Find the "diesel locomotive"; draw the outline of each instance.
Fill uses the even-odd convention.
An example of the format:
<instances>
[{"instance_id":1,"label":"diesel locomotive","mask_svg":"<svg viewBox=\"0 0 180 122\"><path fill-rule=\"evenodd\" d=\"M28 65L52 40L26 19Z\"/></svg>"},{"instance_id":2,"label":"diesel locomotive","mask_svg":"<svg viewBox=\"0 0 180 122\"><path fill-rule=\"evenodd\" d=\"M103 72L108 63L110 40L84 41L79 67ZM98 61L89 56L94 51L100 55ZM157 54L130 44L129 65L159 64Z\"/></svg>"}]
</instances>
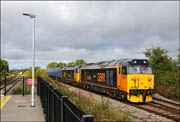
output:
<instances>
[{"instance_id":1,"label":"diesel locomotive","mask_svg":"<svg viewBox=\"0 0 180 122\"><path fill-rule=\"evenodd\" d=\"M152 72L152 68L150 65L148 60L144 59L122 59L118 60L106 61L95 63L90 63L76 66L59 68L58 71L62 73L57 75L52 75L53 69L48 70L48 74L51 76L58 77L64 82L80 87L90 90L102 93L104 93L112 97L115 97L123 100L127 100L134 103L144 103L151 102L152 100L152 96L155 92L154 87L154 76ZM54 69L54 71L57 70L57 69Z\"/></svg>"}]
</instances>

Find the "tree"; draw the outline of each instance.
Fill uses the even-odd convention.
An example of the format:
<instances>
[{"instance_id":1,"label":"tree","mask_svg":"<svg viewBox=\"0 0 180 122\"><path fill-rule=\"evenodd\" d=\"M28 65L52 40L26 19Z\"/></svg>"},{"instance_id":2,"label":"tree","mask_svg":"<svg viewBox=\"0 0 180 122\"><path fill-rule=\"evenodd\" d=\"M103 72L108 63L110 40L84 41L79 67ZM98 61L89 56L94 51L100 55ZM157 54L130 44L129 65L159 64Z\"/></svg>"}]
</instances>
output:
<instances>
[{"instance_id":1,"label":"tree","mask_svg":"<svg viewBox=\"0 0 180 122\"><path fill-rule=\"evenodd\" d=\"M74 62L70 62L69 61L68 66L74 66L82 64L86 64L86 63L83 59L79 59Z\"/></svg>"},{"instance_id":2,"label":"tree","mask_svg":"<svg viewBox=\"0 0 180 122\"><path fill-rule=\"evenodd\" d=\"M177 69L175 64L173 60L172 59L168 57L167 53L168 51L164 49L159 48L161 47L155 47L157 48L151 47L153 48L147 49L146 50L144 53L147 58L149 58L150 63L152 67L153 72L155 76L155 83L158 85L159 84L163 85L161 84L169 85L167 84L172 84L174 82L171 77L172 73L176 72L176 68Z\"/></svg>"},{"instance_id":3,"label":"tree","mask_svg":"<svg viewBox=\"0 0 180 122\"><path fill-rule=\"evenodd\" d=\"M58 67L58 63L56 62L50 62L49 64L48 62L47 68L57 68Z\"/></svg>"},{"instance_id":4,"label":"tree","mask_svg":"<svg viewBox=\"0 0 180 122\"><path fill-rule=\"evenodd\" d=\"M178 64L180 64L180 50L179 48L178 59Z\"/></svg>"},{"instance_id":5,"label":"tree","mask_svg":"<svg viewBox=\"0 0 180 122\"><path fill-rule=\"evenodd\" d=\"M4 60L5 59L0 59L0 73L4 74L9 72L9 68L8 61Z\"/></svg>"},{"instance_id":6,"label":"tree","mask_svg":"<svg viewBox=\"0 0 180 122\"><path fill-rule=\"evenodd\" d=\"M156 73L162 73L167 71L171 71L173 67L172 66L172 59L168 57L167 52L169 52L165 49L161 49L160 47L154 48L154 47L150 49L146 49L146 51L144 53L147 58L149 58L150 62L150 63L152 66L153 72Z\"/></svg>"},{"instance_id":7,"label":"tree","mask_svg":"<svg viewBox=\"0 0 180 122\"><path fill-rule=\"evenodd\" d=\"M68 66L75 66L75 62L70 62L69 61Z\"/></svg>"},{"instance_id":8,"label":"tree","mask_svg":"<svg viewBox=\"0 0 180 122\"><path fill-rule=\"evenodd\" d=\"M60 62L59 64L58 62L58 67L65 66L68 64Z\"/></svg>"},{"instance_id":9,"label":"tree","mask_svg":"<svg viewBox=\"0 0 180 122\"><path fill-rule=\"evenodd\" d=\"M86 64L86 62L82 59L78 59L77 61L76 59L75 65Z\"/></svg>"},{"instance_id":10,"label":"tree","mask_svg":"<svg viewBox=\"0 0 180 122\"><path fill-rule=\"evenodd\" d=\"M32 67L30 67L30 68L25 70L24 72L24 76L25 75L30 78L32 77ZM35 77L40 76L40 75L42 71L42 69L38 66L36 66L35 69Z\"/></svg>"}]
</instances>

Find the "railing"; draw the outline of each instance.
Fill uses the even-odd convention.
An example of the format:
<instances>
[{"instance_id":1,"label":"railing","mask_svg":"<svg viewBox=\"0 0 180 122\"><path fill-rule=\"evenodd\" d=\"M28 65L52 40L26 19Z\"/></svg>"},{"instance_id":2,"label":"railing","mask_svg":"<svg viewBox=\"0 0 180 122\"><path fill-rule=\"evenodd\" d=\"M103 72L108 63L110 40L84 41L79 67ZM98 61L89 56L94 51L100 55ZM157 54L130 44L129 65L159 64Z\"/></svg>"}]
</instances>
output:
<instances>
[{"instance_id":1,"label":"railing","mask_svg":"<svg viewBox=\"0 0 180 122\"><path fill-rule=\"evenodd\" d=\"M46 122L94 122L94 119L92 115L87 115L83 112L67 99L67 96L63 96L58 90L54 88L45 81L42 78L38 77L37 82L37 92L40 97L41 102L42 106L45 116Z\"/></svg>"}]
</instances>

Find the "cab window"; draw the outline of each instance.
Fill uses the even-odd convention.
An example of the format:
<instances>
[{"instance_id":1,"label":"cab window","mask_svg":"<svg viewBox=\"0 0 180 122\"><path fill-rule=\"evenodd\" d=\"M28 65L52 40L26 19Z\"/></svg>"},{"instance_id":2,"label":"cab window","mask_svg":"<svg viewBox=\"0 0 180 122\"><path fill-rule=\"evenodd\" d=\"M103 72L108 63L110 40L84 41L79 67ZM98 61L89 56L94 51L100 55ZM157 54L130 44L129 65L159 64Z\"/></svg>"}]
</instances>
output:
<instances>
[{"instance_id":1,"label":"cab window","mask_svg":"<svg viewBox=\"0 0 180 122\"><path fill-rule=\"evenodd\" d=\"M152 74L152 68L148 66L132 66L128 67L128 74Z\"/></svg>"},{"instance_id":2,"label":"cab window","mask_svg":"<svg viewBox=\"0 0 180 122\"><path fill-rule=\"evenodd\" d=\"M122 75L127 75L127 69L124 65L122 68Z\"/></svg>"},{"instance_id":3,"label":"cab window","mask_svg":"<svg viewBox=\"0 0 180 122\"><path fill-rule=\"evenodd\" d=\"M80 69L78 67L76 70L76 73L79 73L80 71Z\"/></svg>"}]
</instances>

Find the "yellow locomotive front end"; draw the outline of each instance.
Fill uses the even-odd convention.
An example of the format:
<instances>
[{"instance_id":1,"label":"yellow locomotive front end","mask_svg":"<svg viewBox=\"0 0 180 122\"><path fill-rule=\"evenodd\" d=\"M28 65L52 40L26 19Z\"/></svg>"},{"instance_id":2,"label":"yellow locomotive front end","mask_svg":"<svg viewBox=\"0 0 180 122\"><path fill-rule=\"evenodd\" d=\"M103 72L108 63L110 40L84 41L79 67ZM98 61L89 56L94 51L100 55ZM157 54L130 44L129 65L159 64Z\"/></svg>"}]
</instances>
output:
<instances>
[{"instance_id":1,"label":"yellow locomotive front end","mask_svg":"<svg viewBox=\"0 0 180 122\"><path fill-rule=\"evenodd\" d=\"M155 91L154 90L154 75L152 73L152 68L148 65L135 65L131 66L128 66L127 69L128 74L127 75L127 92L128 90L127 99L131 102L139 103L138 102L144 103L151 102L152 100L152 95Z\"/></svg>"},{"instance_id":2,"label":"yellow locomotive front end","mask_svg":"<svg viewBox=\"0 0 180 122\"><path fill-rule=\"evenodd\" d=\"M128 83L128 89L129 93L128 94L127 99L132 102L137 102L135 103L140 102L151 102L152 100L152 95L154 92L154 76L149 74L136 74L132 75L128 75L127 81Z\"/></svg>"}]
</instances>

